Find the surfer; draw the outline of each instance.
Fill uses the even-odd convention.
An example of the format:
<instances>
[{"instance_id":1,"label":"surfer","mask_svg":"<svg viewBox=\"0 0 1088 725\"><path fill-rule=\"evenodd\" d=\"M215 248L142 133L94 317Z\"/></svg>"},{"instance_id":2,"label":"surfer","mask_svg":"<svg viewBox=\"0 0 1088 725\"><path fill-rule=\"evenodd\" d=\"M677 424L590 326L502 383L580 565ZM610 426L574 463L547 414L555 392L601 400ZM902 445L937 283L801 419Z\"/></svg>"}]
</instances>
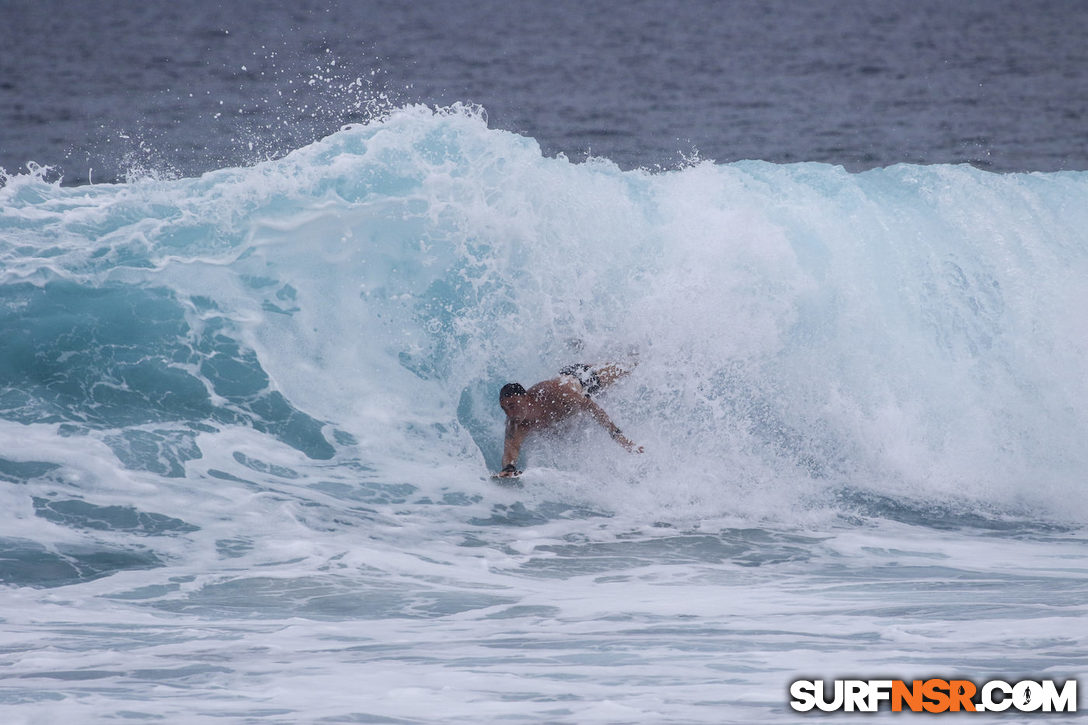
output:
<instances>
[{"instance_id":1,"label":"surfer","mask_svg":"<svg viewBox=\"0 0 1088 725\"><path fill-rule=\"evenodd\" d=\"M500 389L499 402L507 417L501 472L495 475L505 478L518 476L520 472L515 466L523 440L531 432L548 428L580 411L588 412L622 446L630 452L642 453L643 449L624 436L601 407L590 397L628 374L630 370L615 363L605 363L600 365L575 364L563 368L557 377L537 383L527 390L519 383L508 383Z\"/></svg>"}]
</instances>

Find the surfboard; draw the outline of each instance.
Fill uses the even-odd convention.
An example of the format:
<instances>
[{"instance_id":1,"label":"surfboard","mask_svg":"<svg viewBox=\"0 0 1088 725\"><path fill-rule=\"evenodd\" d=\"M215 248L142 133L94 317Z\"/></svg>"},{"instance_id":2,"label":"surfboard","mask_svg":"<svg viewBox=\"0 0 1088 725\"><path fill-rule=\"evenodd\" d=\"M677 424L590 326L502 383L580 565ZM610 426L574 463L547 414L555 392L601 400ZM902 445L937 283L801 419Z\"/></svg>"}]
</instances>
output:
<instances>
[{"instance_id":1,"label":"surfboard","mask_svg":"<svg viewBox=\"0 0 1088 725\"><path fill-rule=\"evenodd\" d=\"M501 476L497 473L491 475L491 479L498 485L509 488L521 488L524 484L519 478L522 472L518 471L517 473L511 476Z\"/></svg>"}]
</instances>

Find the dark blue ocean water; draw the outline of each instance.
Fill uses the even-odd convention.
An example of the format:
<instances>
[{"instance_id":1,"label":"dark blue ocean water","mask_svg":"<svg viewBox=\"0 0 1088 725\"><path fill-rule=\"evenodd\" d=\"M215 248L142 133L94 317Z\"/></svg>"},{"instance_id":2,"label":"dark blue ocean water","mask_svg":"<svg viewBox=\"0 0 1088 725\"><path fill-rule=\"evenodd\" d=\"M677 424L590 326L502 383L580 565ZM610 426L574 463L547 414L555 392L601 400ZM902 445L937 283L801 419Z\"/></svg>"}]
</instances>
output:
<instances>
[{"instance_id":1,"label":"dark blue ocean water","mask_svg":"<svg viewBox=\"0 0 1088 725\"><path fill-rule=\"evenodd\" d=\"M225 4L208 0L162 3L5 0L0 6L0 166L13 173L29 161L59 167L67 183L118 178L134 168L189 175L283 153L387 107L408 102L482 104L493 126L536 138L548 154L605 156L625 167L673 166L687 155L717 160L826 161L855 170L898 163L969 163L995 171L1088 169L1088 5L1072 0L962 2L841 0L837 2L738 1L522 2L475 0L469 2L321 1Z\"/></svg>"}]
</instances>

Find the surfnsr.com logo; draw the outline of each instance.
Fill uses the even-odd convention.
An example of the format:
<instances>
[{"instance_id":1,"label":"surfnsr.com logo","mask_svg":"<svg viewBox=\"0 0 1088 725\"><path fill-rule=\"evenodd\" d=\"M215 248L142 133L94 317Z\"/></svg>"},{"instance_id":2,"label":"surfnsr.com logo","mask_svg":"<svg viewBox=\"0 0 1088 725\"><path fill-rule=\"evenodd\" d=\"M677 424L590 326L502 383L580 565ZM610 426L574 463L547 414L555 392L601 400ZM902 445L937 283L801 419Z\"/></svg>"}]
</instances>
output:
<instances>
[{"instance_id":1,"label":"surfnsr.com logo","mask_svg":"<svg viewBox=\"0 0 1088 725\"><path fill-rule=\"evenodd\" d=\"M979 686L969 680L933 678L909 681L885 679L862 680L858 679L834 680L829 688L822 680L796 680L789 687L791 709L801 712L819 711L876 712L887 702L893 712L903 711L936 713L953 712L999 712L1011 709L1022 712L1075 712L1077 708L1077 680L1069 679L1060 686L1053 680L1027 680L1011 683L1000 680L991 680Z\"/></svg>"}]
</instances>

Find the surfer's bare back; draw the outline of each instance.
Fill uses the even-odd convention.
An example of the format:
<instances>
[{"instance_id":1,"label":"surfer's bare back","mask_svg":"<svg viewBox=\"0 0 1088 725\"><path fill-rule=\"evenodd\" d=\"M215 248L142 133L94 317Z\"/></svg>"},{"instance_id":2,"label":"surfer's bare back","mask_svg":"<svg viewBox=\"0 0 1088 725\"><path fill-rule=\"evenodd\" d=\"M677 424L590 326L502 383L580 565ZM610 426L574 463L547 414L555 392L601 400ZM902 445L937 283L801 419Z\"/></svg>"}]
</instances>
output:
<instances>
[{"instance_id":1,"label":"surfer's bare back","mask_svg":"<svg viewBox=\"0 0 1088 725\"><path fill-rule=\"evenodd\" d=\"M642 453L643 449L624 436L601 407L590 397L631 371L612 362L596 366L580 364L563 367L558 377L537 383L527 390L518 383L507 383L500 391L500 405L507 416L501 471L496 475L500 477L513 477L520 474L515 465L524 439L531 432L548 428L580 411L588 412L618 443L630 452Z\"/></svg>"}]
</instances>

